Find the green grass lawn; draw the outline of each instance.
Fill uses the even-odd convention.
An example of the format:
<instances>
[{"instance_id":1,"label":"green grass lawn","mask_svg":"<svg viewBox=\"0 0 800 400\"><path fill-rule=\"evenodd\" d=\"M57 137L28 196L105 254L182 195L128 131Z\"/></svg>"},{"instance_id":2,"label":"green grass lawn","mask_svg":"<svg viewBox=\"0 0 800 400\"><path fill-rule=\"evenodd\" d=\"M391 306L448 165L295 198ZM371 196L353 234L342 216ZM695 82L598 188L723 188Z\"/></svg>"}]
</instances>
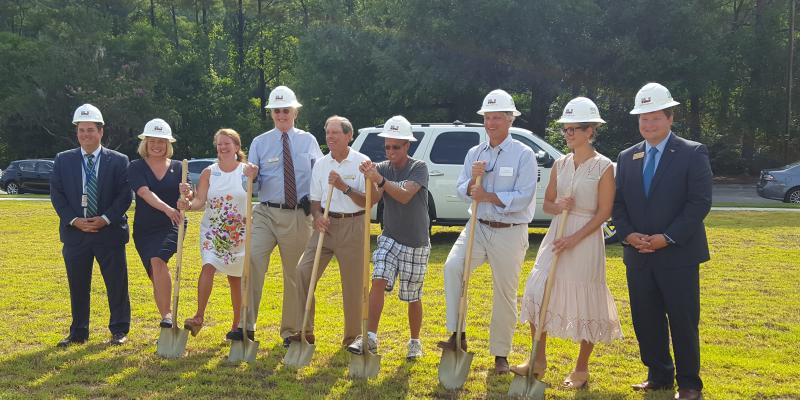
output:
<instances>
[{"instance_id":1,"label":"green grass lawn","mask_svg":"<svg viewBox=\"0 0 800 400\"><path fill-rule=\"evenodd\" d=\"M404 360L408 335L405 305L392 295L387 300L380 333L383 362L379 378L369 381L348 380L349 354L338 346L343 332L337 266L329 267L318 288L317 347L312 366L293 372L280 363L285 352L278 339L282 287L277 254L273 255L259 322L260 350L256 364L231 366L225 362L230 346L223 340L232 319L227 281L218 276L206 319L208 324L196 338L190 337L186 358L165 361L154 354L159 320L148 281L132 243L128 247L132 324L129 343L116 348L106 344L108 309L99 268L95 268L92 290L91 338L87 345L58 350L54 344L66 334L70 323L68 290L57 231L57 217L48 202L0 202L0 269L4 276L0 286L0 398L324 398L349 399L448 398L504 398L512 377L492 374L493 359L488 352L488 328L491 306L491 276L488 266L481 266L473 276L468 324L471 348L476 354L464 392L451 393L438 386L437 369L440 356L434 342L445 337L442 268L458 228L435 229L424 300L425 314L423 333L424 358L414 363ZM702 374L707 399L798 399L800 323L798 285L800 281L800 213L715 212L707 219L712 259L701 268L701 324ZM591 389L577 393L558 389L558 384L570 370L578 347L571 342L558 339L549 340L548 398L617 399L671 399L672 393L638 394L628 388L646 377L632 330L620 246L608 246L608 282L619 308L625 339L597 347L591 363ZM200 213L193 213L187 237L179 319L192 315L196 306L196 280L199 273L198 228ZM527 327L519 325L510 361L515 364L526 358L530 343ZM533 228L520 286L520 297L544 230Z\"/></svg>"}]
</instances>

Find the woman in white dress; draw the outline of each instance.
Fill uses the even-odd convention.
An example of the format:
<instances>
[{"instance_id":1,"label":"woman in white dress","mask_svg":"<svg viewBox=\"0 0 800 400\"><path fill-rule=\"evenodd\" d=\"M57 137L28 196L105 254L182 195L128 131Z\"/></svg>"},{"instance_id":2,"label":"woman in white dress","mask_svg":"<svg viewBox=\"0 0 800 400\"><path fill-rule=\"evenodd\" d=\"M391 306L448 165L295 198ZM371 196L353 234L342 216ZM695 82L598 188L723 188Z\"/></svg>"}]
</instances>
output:
<instances>
[{"instance_id":1,"label":"woman in white dress","mask_svg":"<svg viewBox=\"0 0 800 400\"><path fill-rule=\"evenodd\" d=\"M211 292L215 273L222 273L227 275L230 287L234 316L228 338L236 335L239 323L241 298L240 282L244 263L245 225L246 207L250 206L246 191L247 177L256 177L258 167L254 165L246 163L246 157L241 148L241 140L239 134L231 129L221 129L213 136L218 155L217 162L202 171L196 191L190 201L183 200L178 206L188 210L204 210L200 231L201 256L203 265L198 283L198 306L196 314L191 318L186 319L184 326L195 336L203 326L205 312ZM189 193L188 185L182 185L181 189L184 194Z\"/></svg>"},{"instance_id":2,"label":"woman in white dress","mask_svg":"<svg viewBox=\"0 0 800 400\"><path fill-rule=\"evenodd\" d=\"M615 192L614 172L612 162L604 156L596 152L592 144L598 127L603 123L596 105L589 98L579 97L568 102L558 122L562 124L562 132L572 152L557 160L550 175L543 206L544 211L555 216L539 248L534 268L527 281L522 306L521 321L530 323L532 336L539 327L539 313L548 274L554 255L559 254L544 330L536 358L534 373L540 380L546 371L545 343L547 335L570 339L581 344L574 370L564 380L563 385L568 388L584 388L589 380L588 362L595 343L609 342L622 336L615 303L606 284L605 271L605 247L601 226L611 214ZM569 210L563 238L556 240L555 236L563 210ZM510 368L515 374L525 375L529 368L527 363Z\"/></svg>"}]
</instances>

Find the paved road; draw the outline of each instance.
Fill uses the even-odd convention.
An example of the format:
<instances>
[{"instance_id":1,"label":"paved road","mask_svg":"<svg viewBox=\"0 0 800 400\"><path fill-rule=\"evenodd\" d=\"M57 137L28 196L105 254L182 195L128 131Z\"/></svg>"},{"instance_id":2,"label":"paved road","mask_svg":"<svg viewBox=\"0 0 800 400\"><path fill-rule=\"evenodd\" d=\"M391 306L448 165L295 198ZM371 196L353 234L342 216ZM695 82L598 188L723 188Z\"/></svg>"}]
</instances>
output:
<instances>
[{"instance_id":1,"label":"paved road","mask_svg":"<svg viewBox=\"0 0 800 400\"><path fill-rule=\"evenodd\" d=\"M758 204L781 204L781 201L767 199L760 197L756 191L755 184L715 184L712 189L713 203L735 203Z\"/></svg>"}]
</instances>

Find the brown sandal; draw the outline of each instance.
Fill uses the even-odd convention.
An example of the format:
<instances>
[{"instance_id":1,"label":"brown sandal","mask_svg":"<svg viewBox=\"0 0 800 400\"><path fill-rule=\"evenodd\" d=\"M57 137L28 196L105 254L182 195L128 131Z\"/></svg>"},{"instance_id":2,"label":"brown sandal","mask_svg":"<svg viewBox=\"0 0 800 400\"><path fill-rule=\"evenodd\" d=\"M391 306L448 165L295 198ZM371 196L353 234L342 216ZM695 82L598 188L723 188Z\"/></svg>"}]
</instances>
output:
<instances>
[{"instance_id":1,"label":"brown sandal","mask_svg":"<svg viewBox=\"0 0 800 400\"><path fill-rule=\"evenodd\" d=\"M202 317L192 317L194 318L189 318L185 320L184 327L185 329L189 330L192 336L197 336L198 333L203 326L203 322L204 322Z\"/></svg>"}]
</instances>

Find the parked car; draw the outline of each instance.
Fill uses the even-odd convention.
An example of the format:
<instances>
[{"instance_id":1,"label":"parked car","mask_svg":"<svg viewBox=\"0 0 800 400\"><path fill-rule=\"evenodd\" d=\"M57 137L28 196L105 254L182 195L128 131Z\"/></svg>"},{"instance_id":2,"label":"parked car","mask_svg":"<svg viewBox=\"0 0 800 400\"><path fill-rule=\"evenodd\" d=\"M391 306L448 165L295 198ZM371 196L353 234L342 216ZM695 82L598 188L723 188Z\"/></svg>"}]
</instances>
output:
<instances>
[{"instance_id":1,"label":"parked car","mask_svg":"<svg viewBox=\"0 0 800 400\"><path fill-rule=\"evenodd\" d=\"M483 124L456 121L452 123L424 123L411 125L417 142L412 142L408 153L411 157L425 161L429 169L428 200L431 225L448 226L464 225L468 220L467 204L457 197L455 190L458 177L462 170L467 150L488 139ZM539 166L538 170L535 213L530 226L548 226L553 217L542 210L545 191L554 162L564 154L532 132L523 128L511 127L510 135L533 149ZM374 162L385 161L384 139L378 136L383 126L376 126L359 129L359 133L353 143L352 148L368 156ZM615 241L615 231L610 221L602 226L607 243ZM379 222L382 214L382 201L373 212L373 219Z\"/></svg>"},{"instance_id":2,"label":"parked car","mask_svg":"<svg viewBox=\"0 0 800 400\"><path fill-rule=\"evenodd\" d=\"M201 172L207 167L216 162L216 158L201 158L199 159L194 159L188 160L188 177L194 188L198 184Z\"/></svg>"},{"instance_id":3,"label":"parked car","mask_svg":"<svg viewBox=\"0 0 800 400\"><path fill-rule=\"evenodd\" d=\"M27 192L34 193L50 193L49 181L54 163L53 159L30 159L13 161L9 165L3 172L0 178L0 187L9 194L19 194Z\"/></svg>"},{"instance_id":4,"label":"parked car","mask_svg":"<svg viewBox=\"0 0 800 400\"><path fill-rule=\"evenodd\" d=\"M778 200L789 203L800 203L800 161L779 168L762 170L756 188L759 195L764 198Z\"/></svg>"}]
</instances>

